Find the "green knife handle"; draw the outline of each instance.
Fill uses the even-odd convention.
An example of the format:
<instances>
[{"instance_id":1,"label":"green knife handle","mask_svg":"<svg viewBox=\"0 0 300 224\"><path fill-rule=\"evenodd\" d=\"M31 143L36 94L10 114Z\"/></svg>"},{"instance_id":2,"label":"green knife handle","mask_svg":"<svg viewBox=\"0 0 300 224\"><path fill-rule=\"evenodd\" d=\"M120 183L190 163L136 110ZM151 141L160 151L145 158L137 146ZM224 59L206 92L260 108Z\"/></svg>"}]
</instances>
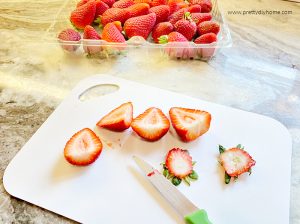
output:
<instances>
[{"instance_id":1,"label":"green knife handle","mask_svg":"<svg viewBox=\"0 0 300 224\"><path fill-rule=\"evenodd\" d=\"M201 209L202 210L199 210L184 217L185 220L187 224L212 224L209 220L207 214L205 210Z\"/></svg>"}]
</instances>

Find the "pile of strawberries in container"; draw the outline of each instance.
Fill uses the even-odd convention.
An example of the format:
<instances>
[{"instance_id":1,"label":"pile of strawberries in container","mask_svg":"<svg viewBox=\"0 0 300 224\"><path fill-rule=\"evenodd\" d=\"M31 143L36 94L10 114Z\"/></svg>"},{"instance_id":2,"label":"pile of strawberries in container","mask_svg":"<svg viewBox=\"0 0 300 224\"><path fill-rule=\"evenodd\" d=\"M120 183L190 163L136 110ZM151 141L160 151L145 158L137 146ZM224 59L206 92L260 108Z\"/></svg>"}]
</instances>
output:
<instances>
[{"instance_id":1,"label":"pile of strawberries in container","mask_svg":"<svg viewBox=\"0 0 300 224\"><path fill-rule=\"evenodd\" d=\"M65 29L59 33L58 38L61 43L63 48L68 51L76 51L80 44L66 44L70 41L74 43L80 43L82 38L84 39L83 43L84 51L90 55L96 54L106 48L100 45L97 46L97 41L101 40L115 45L114 50L124 50L127 44L126 40L136 37L142 38L150 42L167 46L164 49L170 56L192 58L197 54L202 53L197 51L195 46L217 42L217 35L220 31L220 27L218 23L212 20L212 16L211 11L213 6L211 0L117 0L82 0L77 3L77 7L71 13L70 20L75 29ZM89 40L94 40L94 42L86 42ZM83 37L81 37L81 31L83 31Z\"/></svg>"}]
</instances>

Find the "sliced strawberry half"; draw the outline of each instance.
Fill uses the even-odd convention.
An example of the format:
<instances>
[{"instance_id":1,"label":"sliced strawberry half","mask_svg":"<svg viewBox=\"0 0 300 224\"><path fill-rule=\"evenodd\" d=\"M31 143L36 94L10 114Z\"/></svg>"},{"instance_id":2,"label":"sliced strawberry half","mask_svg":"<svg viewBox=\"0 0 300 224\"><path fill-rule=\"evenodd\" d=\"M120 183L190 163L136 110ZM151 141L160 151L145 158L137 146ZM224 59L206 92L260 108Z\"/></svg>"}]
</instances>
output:
<instances>
[{"instance_id":1,"label":"sliced strawberry half","mask_svg":"<svg viewBox=\"0 0 300 224\"><path fill-rule=\"evenodd\" d=\"M129 128L131 124L133 116L133 106L131 102L128 102L121 105L110 112L101 119L97 124L97 126L105 128L114 131L123 131Z\"/></svg>"},{"instance_id":2,"label":"sliced strawberry half","mask_svg":"<svg viewBox=\"0 0 300 224\"><path fill-rule=\"evenodd\" d=\"M165 164L170 174L174 175L176 177L181 178L181 179L186 177L192 173L193 169L193 163L192 158L189 154L187 150L184 150L179 148L175 148L171 150L167 153Z\"/></svg>"},{"instance_id":3,"label":"sliced strawberry half","mask_svg":"<svg viewBox=\"0 0 300 224\"><path fill-rule=\"evenodd\" d=\"M211 116L209 112L194 109L182 108L178 107L174 107L170 109L169 113L172 125L181 139L186 142L194 140L205 133L209 130L211 120Z\"/></svg>"},{"instance_id":4,"label":"sliced strawberry half","mask_svg":"<svg viewBox=\"0 0 300 224\"><path fill-rule=\"evenodd\" d=\"M252 158L249 154L249 153L242 149L235 147L237 148L232 148L224 151L224 152L220 154L220 162L224 168L227 174L232 177L237 177L242 174L246 172L249 172L252 166L254 166L256 162Z\"/></svg>"},{"instance_id":5,"label":"sliced strawberry half","mask_svg":"<svg viewBox=\"0 0 300 224\"><path fill-rule=\"evenodd\" d=\"M88 165L92 163L98 158L101 153L102 149L102 145L101 141L97 136L92 130L88 128L85 128L74 134L71 138L66 144L64 150L64 156L68 162L74 165L80 166L84 166Z\"/></svg>"},{"instance_id":6,"label":"sliced strawberry half","mask_svg":"<svg viewBox=\"0 0 300 224\"><path fill-rule=\"evenodd\" d=\"M168 119L160 109L153 107L151 107L137 117L133 120L131 126L134 131L141 137L149 141L154 141L158 140L164 136L168 131L170 126L170 123Z\"/></svg>"}]
</instances>

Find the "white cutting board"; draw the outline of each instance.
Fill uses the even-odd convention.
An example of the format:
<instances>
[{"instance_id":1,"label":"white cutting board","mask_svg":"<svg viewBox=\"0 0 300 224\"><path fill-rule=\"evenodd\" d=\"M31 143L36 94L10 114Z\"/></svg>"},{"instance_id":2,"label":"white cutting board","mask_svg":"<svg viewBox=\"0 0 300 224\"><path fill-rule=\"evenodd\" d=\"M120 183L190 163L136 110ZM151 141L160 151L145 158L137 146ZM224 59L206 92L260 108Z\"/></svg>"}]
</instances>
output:
<instances>
[{"instance_id":1,"label":"white cutting board","mask_svg":"<svg viewBox=\"0 0 300 224\"><path fill-rule=\"evenodd\" d=\"M267 117L207 102L201 100L105 75L98 75L82 81L61 104L19 152L6 169L3 180L5 188L11 195L72 219L84 223L136 223L151 224L160 223L165 224L182 222L171 207L159 194L146 179L132 160L132 155L137 155L159 168L169 148L178 147L190 150L193 160L197 161L195 168L200 178L189 187L182 183L178 189L197 205L207 211L213 224L284 224L289 222L289 209L291 158L291 138L286 128L277 121ZM130 129L122 133L118 133L98 129L94 126L100 118L114 108L127 101L133 101L135 117L149 107L154 106L159 107L167 114L170 107L177 106L207 110L213 115L210 130L196 141L189 143L184 143L179 140L173 129L158 142L147 142L142 140ZM63 157L63 150L66 142L74 133L85 127L95 129L104 143L104 149L96 162L86 167L71 166ZM229 148L241 143L257 162L251 176L243 174L237 182L225 185L223 179L224 172L218 164L218 143ZM98 84L114 84L120 86L118 91L82 102L78 98L84 91Z\"/></svg>"}]
</instances>

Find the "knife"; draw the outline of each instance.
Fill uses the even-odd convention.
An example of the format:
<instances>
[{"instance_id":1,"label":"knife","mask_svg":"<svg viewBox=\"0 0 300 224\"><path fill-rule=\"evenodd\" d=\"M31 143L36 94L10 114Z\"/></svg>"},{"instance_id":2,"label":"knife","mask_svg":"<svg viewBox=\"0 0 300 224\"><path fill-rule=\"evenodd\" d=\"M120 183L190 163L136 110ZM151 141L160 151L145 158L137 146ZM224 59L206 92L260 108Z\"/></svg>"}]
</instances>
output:
<instances>
[{"instance_id":1,"label":"knife","mask_svg":"<svg viewBox=\"0 0 300 224\"><path fill-rule=\"evenodd\" d=\"M133 158L136 163L145 174L147 178L152 184L159 192L173 207L183 218L187 224L213 224L209 220L206 211L198 208L188 199L157 170L149 164L137 156L133 156Z\"/></svg>"}]
</instances>

